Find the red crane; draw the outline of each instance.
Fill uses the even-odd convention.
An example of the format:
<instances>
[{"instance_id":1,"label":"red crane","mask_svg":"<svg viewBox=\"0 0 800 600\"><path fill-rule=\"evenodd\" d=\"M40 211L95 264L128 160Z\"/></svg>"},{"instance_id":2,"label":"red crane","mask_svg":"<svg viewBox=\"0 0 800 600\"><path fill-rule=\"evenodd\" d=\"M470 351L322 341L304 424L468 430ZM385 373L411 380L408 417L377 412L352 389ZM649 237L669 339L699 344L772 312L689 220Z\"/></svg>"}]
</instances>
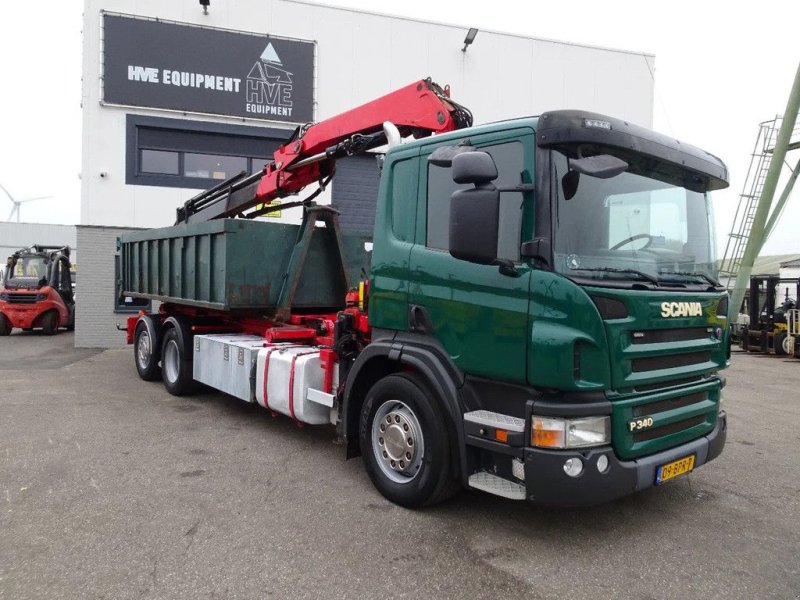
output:
<instances>
[{"instance_id":1,"label":"red crane","mask_svg":"<svg viewBox=\"0 0 800 600\"><path fill-rule=\"evenodd\" d=\"M261 172L253 174L243 172L187 201L177 212L177 224L204 221L235 216L253 218L279 208L287 208L308 203L323 190L334 174L336 160L344 156L351 156L385 144L393 131L402 136L412 135L417 138L472 126L472 115L469 110L449 98L449 87L443 88L429 79L420 80L377 99L321 122L298 127L286 143L279 147ZM266 205L273 200L296 194L312 183L318 183L320 187L310 198L273 208Z\"/></svg>"}]
</instances>

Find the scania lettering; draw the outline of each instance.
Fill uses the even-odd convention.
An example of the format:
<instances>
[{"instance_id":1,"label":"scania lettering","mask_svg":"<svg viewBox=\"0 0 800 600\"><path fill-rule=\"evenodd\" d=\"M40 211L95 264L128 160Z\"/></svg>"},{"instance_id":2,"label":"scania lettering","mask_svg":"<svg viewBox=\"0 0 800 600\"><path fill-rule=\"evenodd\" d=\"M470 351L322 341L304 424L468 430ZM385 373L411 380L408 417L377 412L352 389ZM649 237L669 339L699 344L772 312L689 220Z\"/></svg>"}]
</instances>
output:
<instances>
[{"instance_id":1,"label":"scania lettering","mask_svg":"<svg viewBox=\"0 0 800 600\"><path fill-rule=\"evenodd\" d=\"M335 425L349 459L360 455L373 484L392 502L411 507L436 503L465 488L547 505L594 505L682 477L718 457L726 441L726 415L721 403L728 354L727 295L717 281L708 192L728 186L727 167L712 154L619 119L583 111L565 110L473 127L471 113L431 80L422 80L328 120L298 128L259 173L240 175L185 202L172 227L126 234L120 244L123 294L161 301L159 312L129 318L126 329L138 373L144 380L162 379L170 394L188 394L202 383L305 425ZM307 186L332 180L337 158L386 146L372 236L341 233L335 207L314 205L312 196L297 197ZM304 217L300 226L259 220L281 198L280 210L302 205Z\"/></svg>"},{"instance_id":2,"label":"scania lettering","mask_svg":"<svg viewBox=\"0 0 800 600\"><path fill-rule=\"evenodd\" d=\"M702 304L699 302L664 302L661 306L661 313L663 317L674 317L697 316L702 316Z\"/></svg>"}]
</instances>

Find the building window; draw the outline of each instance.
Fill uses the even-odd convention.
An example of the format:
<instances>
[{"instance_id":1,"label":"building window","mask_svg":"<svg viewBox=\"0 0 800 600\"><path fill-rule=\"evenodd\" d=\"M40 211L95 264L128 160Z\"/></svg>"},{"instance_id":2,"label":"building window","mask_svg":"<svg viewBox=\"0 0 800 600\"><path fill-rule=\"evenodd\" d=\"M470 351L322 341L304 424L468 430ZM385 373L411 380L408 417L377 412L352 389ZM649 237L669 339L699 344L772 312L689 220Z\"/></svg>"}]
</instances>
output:
<instances>
[{"instance_id":1,"label":"building window","mask_svg":"<svg viewBox=\"0 0 800 600\"><path fill-rule=\"evenodd\" d=\"M450 168L440 167L430 164L428 170L427 209L427 223L426 246L433 249L449 250L450 197L456 190L471 188L471 185L459 185L453 181ZM500 207L497 257L517 261L520 257L521 231L523 200L522 193L514 192L500 194ZM497 167L498 177L493 183L499 187L516 185L523 182L524 162L522 142L515 141L486 147L478 148L492 156Z\"/></svg>"},{"instance_id":2,"label":"building window","mask_svg":"<svg viewBox=\"0 0 800 600\"><path fill-rule=\"evenodd\" d=\"M190 153L184 154L184 162L183 175L186 177L191 177L220 180L227 179L245 170L249 172L253 172L253 168L250 163L251 160L258 160L244 157Z\"/></svg>"},{"instance_id":3,"label":"building window","mask_svg":"<svg viewBox=\"0 0 800 600\"><path fill-rule=\"evenodd\" d=\"M180 173L179 169L180 155L178 152L163 151L156 150L144 149L141 152L139 165L141 173L157 174L176 175Z\"/></svg>"},{"instance_id":4,"label":"building window","mask_svg":"<svg viewBox=\"0 0 800 600\"><path fill-rule=\"evenodd\" d=\"M243 171L250 173L259 171L272 156L274 152L290 135L290 131L275 128L255 127L128 115L127 122L126 184L206 189Z\"/></svg>"}]
</instances>

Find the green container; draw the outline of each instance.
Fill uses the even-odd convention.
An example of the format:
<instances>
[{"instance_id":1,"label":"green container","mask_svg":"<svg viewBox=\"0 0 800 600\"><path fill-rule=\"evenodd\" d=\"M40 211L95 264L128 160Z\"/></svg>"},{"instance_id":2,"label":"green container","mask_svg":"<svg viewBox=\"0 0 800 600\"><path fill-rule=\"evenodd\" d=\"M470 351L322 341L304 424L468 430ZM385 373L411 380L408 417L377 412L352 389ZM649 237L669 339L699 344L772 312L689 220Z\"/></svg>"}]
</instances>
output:
<instances>
[{"instance_id":1,"label":"green container","mask_svg":"<svg viewBox=\"0 0 800 600\"><path fill-rule=\"evenodd\" d=\"M121 288L123 295L218 310L253 310L274 311L279 305L282 290L290 278L288 272L293 253L300 251L301 225L234 219L222 219L195 224L187 224L126 234L118 240L121 259ZM330 229L317 228L312 236L291 308L328 310L343 308L347 289L358 281L368 271L370 254L363 248L366 236L347 234L342 235L346 282L342 278L337 245Z\"/></svg>"}]
</instances>

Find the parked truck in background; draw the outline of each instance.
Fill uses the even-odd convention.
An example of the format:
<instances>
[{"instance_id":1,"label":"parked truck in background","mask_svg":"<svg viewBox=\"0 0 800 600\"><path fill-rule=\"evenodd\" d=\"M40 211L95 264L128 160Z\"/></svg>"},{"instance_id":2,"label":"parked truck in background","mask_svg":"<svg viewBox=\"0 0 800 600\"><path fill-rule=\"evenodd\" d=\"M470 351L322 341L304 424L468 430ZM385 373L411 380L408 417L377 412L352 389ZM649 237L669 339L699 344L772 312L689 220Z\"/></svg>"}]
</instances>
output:
<instances>
[{"instance_id":1,"label":"parked truck in background","mask_svg":"<svg viewBox=\"0 0 800 600\"><path fill-rule=\"evenodd\" d=\"M337 117L299 129L259 174L239 176L185 203L174 227L128 234L120 240L123 294L162 301L159 312L128 319L127 330L138 372L146 380L161 379L172 394L184 394L201 382L305 424L334 424L345 441L347 458L360 455L376 488L391 501L407 506L432 504L468 487L514 499L554 505L593 505L669 481L718 457L726 441L726 414L722 407L723 370L729 359L727 294L716 278L709 191L727 187L727 167L714 155L625 121L582 111L563 111L472 127L470 114L437 85L425 79ZM336 210L304 201L304 220L299 226L228 217L265 214L268 201L296 193L310 183L330 180L338 157L387 143L370 252L359 238L339 232Z\"/></svg>"},{"instance_id":2,"label":"parked truck in background","mask_svg":"<svg viewBox=\"0 0 800 600\"><path fill-rule=\"evenodd\" d=\"M28 331L39 327L47 335L57 334L59 328L74 329L75 304L70 261L70 248L66 246L54 246L35 245L18 251L8 257L0 292L0 336L8 336L14 327Z\"/></svg>"}]
</instances>

